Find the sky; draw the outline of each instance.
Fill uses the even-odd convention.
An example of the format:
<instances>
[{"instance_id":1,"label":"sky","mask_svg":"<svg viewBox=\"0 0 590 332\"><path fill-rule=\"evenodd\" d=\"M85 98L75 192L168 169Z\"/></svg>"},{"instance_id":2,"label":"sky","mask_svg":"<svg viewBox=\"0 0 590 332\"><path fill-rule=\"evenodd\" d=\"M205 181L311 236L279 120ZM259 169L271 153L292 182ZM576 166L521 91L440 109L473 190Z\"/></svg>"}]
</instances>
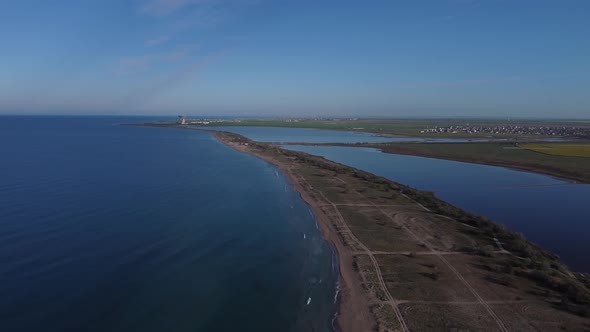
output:
<instances>
[{"instance_id":1,"label":"sky","mask_svg":"<svg viewBox=\"0 0 590 332\"><path fill-rule=\"evenodd\" d=\"M491 117L590 118L590 1L500 0L383 0L99 0L1 0L0 5L0 114L101 114L277 116L436 117Z\"/></svg>"}]
</instances>

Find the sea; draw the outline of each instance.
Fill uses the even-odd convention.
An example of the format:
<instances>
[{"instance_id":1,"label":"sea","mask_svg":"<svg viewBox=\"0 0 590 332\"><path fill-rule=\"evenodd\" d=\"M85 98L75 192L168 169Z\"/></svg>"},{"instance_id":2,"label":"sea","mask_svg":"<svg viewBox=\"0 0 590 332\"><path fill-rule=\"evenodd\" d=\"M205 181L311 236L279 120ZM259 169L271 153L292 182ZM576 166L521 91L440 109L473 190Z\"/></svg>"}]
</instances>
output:
<instances>
[{"instance_id":1,"label":"sea","mask_svg":"<svg viewBox=\"0 0 590 332\"><path fill-rule=\"evenodd\" d=\"M333 320L337 310L338 270L333 249L322 237L312 212L277 168L252 156L235 151L218 142L209 133L176 129L123 126L119 124L145 122L158 118L1 116L0 124L0 331L334 331Z\"/></svg>"}]
</instances>

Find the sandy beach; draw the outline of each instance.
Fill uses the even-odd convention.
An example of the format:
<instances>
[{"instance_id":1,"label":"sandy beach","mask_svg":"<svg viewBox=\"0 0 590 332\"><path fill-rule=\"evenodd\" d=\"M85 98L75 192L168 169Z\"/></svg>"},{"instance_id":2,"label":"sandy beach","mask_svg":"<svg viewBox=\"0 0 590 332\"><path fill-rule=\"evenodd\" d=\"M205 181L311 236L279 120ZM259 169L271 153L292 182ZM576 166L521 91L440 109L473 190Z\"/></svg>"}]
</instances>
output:
<instances>
[{"instance_id":1,"label":"sandy beach","mask_svg":"<svg viewBox=\"0 0 590 332\"><path fill-rule=\"evenodd\" d=\"M295 190L300 194L302 198L311 208L320 226L321 232L325 239L331 243L337 254L340 274L340 282L341 290L339 294L339 307L336 320L337 328L341 331L345 332L354 331L368 331L374 328L376 324L373 316L369 310L369 301L366 293L363 289L358 274L354 271L352 253L345 246L337 232L327 218L315 199L312 198L301 181L292 173L290 166L278 160L265 155L255 153L244 145L220 139L218 132L211 131L212 135L224 144L240 152L251 154L277 167L284 173Z\"/></svg>"}]
</instances>

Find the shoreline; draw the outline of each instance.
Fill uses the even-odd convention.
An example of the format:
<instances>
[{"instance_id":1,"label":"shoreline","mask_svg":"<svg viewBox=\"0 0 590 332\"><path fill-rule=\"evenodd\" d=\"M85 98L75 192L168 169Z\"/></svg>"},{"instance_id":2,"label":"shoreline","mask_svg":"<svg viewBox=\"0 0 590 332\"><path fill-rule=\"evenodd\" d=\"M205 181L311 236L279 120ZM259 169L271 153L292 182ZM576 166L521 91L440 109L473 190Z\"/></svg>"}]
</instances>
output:
<instances>
[{"instance_id":1,"label":"shoreline","mask_svg":"<svg viewBox=\"0 0 590 332\"><path fill-rule=\"evenodd\" d=\"M379 152L387 154L402 155L419 157L443 160L468 163L488 166L501 167L513 170L548 176L574 184L590 184L585 178L573 175L565 174L559 171L554 171L550 169L522 163L514 163L498 161L482 160L467 158L442 156L440 155L396 149L392 149L388 151L388 147L383 147L373 144L368 144L362 143L358 144L338 143L295 143L281 144L287 146L291 145L312 146L342 147L365 148L371 148L379 150ZM471 144L469 143L434 143L437 144ZM431 143L399 143L402 144L433 144Z\"/></svg>"},{"instance_id":2,"label":"shoreline","mask_svg":"<svg viewBox=\"0 0 590 332\"><path fill-rule=\"evenodd\" d=\"M352 266L353 258L350 252L345 246L338 234L324 214L316 200L311 197L303 187L302 183L298 181L287 165L275 159L249 151L241 145L226 141L220 138L218 131L214 131L204 130L209 133L219 142L239 152L245 153L256 157L276 167L280 170L287 179L289 183L302 199L309 207L319 226L322 237L326 240L336 256L337 260L339 274L338 279L340 289L337 297L334 324L335 331L343 332L354 331L366 331L371 330L376 323L368 309L368 300Z\"/></svg>"},{"instance_id":3,"label":"shoreline","mask_svg":"<svg viewBox=\"0 0 590 332\"><path fill-rule=\"evenodd\" d=\"M378 148L382 153L413 156L436 159L460 162L482 165L498 167L501 167L518 171L548 176L574 184L589 184L590 182L584 180L584 179L557 172L553 172L546 169L537 168L533 166L514 164L509 163L480 161L466 158L453 158L424 154L404 152L395 151L389 152Z\"/></svg>"},{"instance_id":4,"label":"shoreline","mask_svg":"<svg viewBox=\"0 0 590 332\"><path fill-rule=\"evenodd\" d=\"M590 184L590 180L587 176L574 174L565 173L561 170L550 167L545 167L525 162L508 162L461 157L454 157L420 152L390 147L381 145L388 144L388 142L378 143L325 143L291 142L281 143L275 142L264 142L264 143L277 146L285 145L320 146L347 147L361 147L378 149L381 153L403 155L445 160L498 167L548 176L574 184ZM504 143L501 138L488 138L486 142L447 142L421 143L417 141L399 143L393 142L396 144L461 144L487 143L491 144L500 143ZM435 137L408 136L388 134L384 134L362 131L350 131L353 132L366 133L381 137L386 137L415 138L418 140L426 139ZM141 123L143 124L123 124L131 126L166 127L176 127L167 123L155 124ZM221 132L217 129L209 129L209 127L183 127L183 129L211 132ZM332 130L345 131L347 130L323 128L305 128L303 129ZM274 128L292 128L290 127L271 127ZM480 138L471 138L475 140Z\"/></svg>"}]
</instances>

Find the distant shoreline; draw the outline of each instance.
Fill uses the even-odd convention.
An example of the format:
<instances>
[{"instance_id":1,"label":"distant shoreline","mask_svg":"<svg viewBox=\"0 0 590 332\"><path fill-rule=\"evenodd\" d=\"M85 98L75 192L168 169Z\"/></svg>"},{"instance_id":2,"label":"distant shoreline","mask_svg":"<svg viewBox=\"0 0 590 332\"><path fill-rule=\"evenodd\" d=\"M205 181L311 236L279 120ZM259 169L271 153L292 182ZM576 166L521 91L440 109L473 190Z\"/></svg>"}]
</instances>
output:
<instances>
[{"instance_id":1,"label":"distant shoreline","mask_svg":"<svg viewBox=\"0 0 590 332\"><path fill-rule=\"evenodd\" d=\"M445 160L500 167L550 176L566 181L574 183L590 184L590 168L587 174L573 174L562 169L524 161L506 161L490 159L479 159L475 156L471 156L467 154L451 156L439 152L431 151L421 151L413 148L420 145L432 145L458 146L470 144L498 144L493 142L477 143L384 143L311 143L301 142L303 143L290 142L282 145L322 146L351 147L357 148L362 147L378 149L383 153L413 156Z\"/></svg>"},{"instance_id":2,"label":"distant shoreline","mask_svg":"<svg viewBox=\"0 0 590 332\"><path fill-rule=\"evenodd\" d=\"M524 157L516 158L509 156L504 159L498 158L498 155L492 156L485 153L476 154L472 151L461 151L462 147L479 145L480 146L501 146L513 143L491 139L487 142L428 142L424 143L412 142L351 143L325 143L291 142L284 143L272 142L267 142L268 144L283 145L328 146L357 147L365 147L378 149L384 153L414 156L469 163L507 168L550 176L574 183L590 184L590 158L578 157L577 167L572 167L572 162L562 162L571 157L542 156L543 154L536 152L526 151L531 155L541 156L547 160L537 161L528 159ZM177 127L173 123L147 123L145 124L130 124L134 126L171 127ZM208 127L186 127L185 129L215 132L219 130ZM428 150L423 148L428 146L432 147L437 146L446 149L452 148L456 151L442 152L438 150ZM425 137L415 137L396 135L371 133L383 137L404 137L420 139ZM309 128L320 130L344 130L342 129L316 128ZM590 144L586 139L579 142L586 142ZM277 127L281 129L290 127Z\"/></svg>"},{"instance_id":3,"label":"distant shoreline","mask_svg":"<svg viewBox=\"0 0 590 332\"><path fill-rule=\"evenodd\" d=\"M482 161L466 158L454 158L425 154L396 151L385 151L381 150L381 152L391 154L405 155L422 157L461 162L483 165L508 168L511 169L550 176L555 178L573 183L579 183L586 184L590 183L590 180L581 177L573 176L557 171L553 171L536 166L530 165L497 162L491 161Z\"/></svg>"}]
</instances>

